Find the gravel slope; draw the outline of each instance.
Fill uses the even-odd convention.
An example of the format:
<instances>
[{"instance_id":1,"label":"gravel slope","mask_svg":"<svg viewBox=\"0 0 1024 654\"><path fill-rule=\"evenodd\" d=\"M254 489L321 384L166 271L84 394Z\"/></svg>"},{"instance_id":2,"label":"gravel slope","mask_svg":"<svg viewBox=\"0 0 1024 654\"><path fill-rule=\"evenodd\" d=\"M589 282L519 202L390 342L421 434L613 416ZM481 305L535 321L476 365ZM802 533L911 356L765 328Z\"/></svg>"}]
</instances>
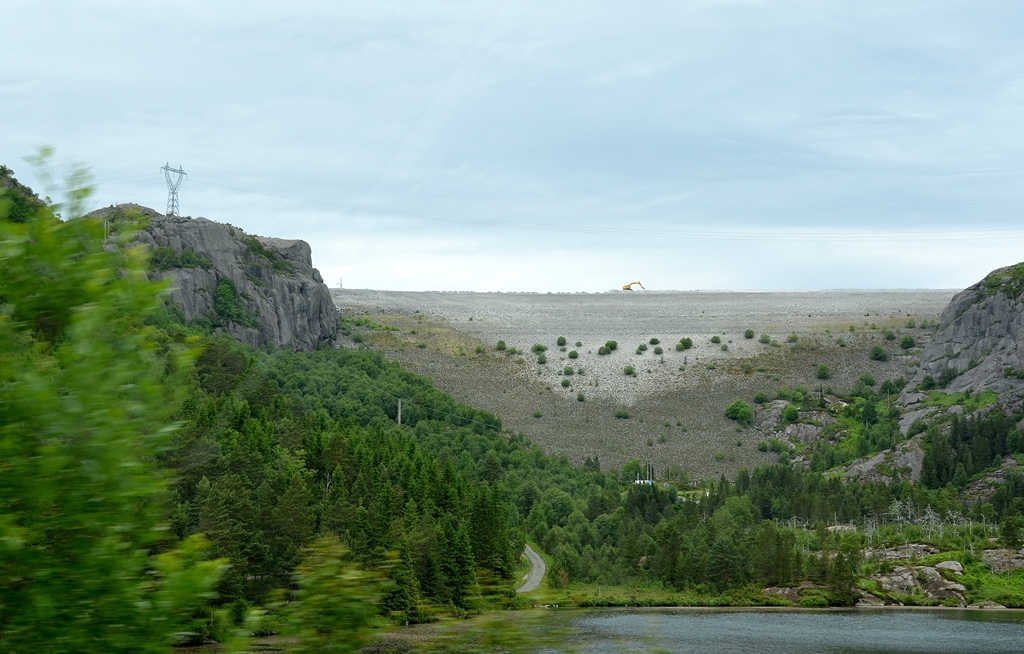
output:
<instances>
[{"instance_id":1,"label":"gravel slope","mask_svg":"<svg viewBox=\"0 0 1024 654\"><path fill-rule=\"evenodd\" d=\"M394 332L361 330L367 342L415 371L432 377L437 385L465 402L494 412L508 427L526 434L550 452L564 454L578 463L588 456L599 456L604 469L635 458L654 462L659 475L673 465L696 477L713 476L770 460L755 448L759 436L724 418L723 409L737 397L750 401L757 391L772 393L781 386L829 384L838 389L848 388L866 371L881 379L913 373L918 360L881 336L886 328L926 343L932 331L905 327L909 319L935 321L956 290L754 292L612 292L592 294L471 293L400 292L332 289L333 299L344 317L369 316L374 322L396 328ZM888 362L871 361L867 353L876 342L885 345L892 355ZM499 338L525 354L510 358L492 349ZM535 342L547 345L547 364L540 365L530 349ZM620 347L608 356L597 355L598 346L615 339ZM815 378L818 364L828 365L833 376L825 383ZM745 329L770 336L771 346L743 336ZM683 336L693 339L694 348L678 353L673 347ZM658 338L664 354L656 356L650 338ZM569 340L564 352L555 345L558 336ZM615 411L628 411L629 419L616 419ZM626 365L634 366L635 377L622 373ZM640 355L635 351L642 342L649 348ZM576 360L567 358L573 348L580 354ZM562 375L566 365L574 368L571 376ZM717 334L722 344L710 342ZM796 343L786 342L795 333Z\"/></svg>"}]
</instances>

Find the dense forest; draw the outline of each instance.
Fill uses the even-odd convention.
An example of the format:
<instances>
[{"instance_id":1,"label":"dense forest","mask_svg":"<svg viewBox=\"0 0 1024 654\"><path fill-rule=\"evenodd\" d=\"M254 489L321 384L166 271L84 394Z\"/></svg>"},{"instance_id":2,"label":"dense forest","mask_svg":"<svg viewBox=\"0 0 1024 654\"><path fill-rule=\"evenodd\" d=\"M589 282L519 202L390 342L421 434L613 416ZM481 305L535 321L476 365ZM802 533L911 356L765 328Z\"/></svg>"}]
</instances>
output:
<instances>
[{"instance_id":1,"label":"dense forest","mask_svg":"<svg viewBox=\"0 0 1024 654\"><path fill-rule=\"evenodd\" d=\"M1015 418L990 407L944 426L922 426L926 456L920 484L849 481L829 472L835 466L903 441L891 395L901 382L878 388L862 383L848 397L844 417L857 426L845 440L816 445L806 470L782 462L727 478L634 484L641 461L602 471L598 452L581 467L544 452L490 414L464 405L374 351L327 348L302 353L284 349L248 350L214 333L215 318L190 324L162 299L165 287L150 280L148 252L128 247L135 224L129 215L108 226L91 219L59 220L53 212L79 216L78 206L7 201L0 222L0 558L0 644L6 651L28 651L45 642L49 651L163 651L175 639L218 639L282 632L295 634L311 648L330 635L327 622L364 635L384 624L406 624L529 604L513 591L527 540L550 557L546 590L585 605L625 602L755 605L787 602L762 590L812 580L821 591L807 597L807 606L853 604L858 578L881 565L864 559L865 546L927 541L971 564L992 536L1019 548L1024 515L1024 476L1014 471L987 501L964 505L959 490L1010 455L1024 453ZM1005 606L1024 606L1020 584L997 595ZM633 589L596 598L593 585ZM659 591L638 600L637 587ZM345 647L366 642L354 634ZM969 591L983 596L983 581Z\"/></svg>"}]
</instances>

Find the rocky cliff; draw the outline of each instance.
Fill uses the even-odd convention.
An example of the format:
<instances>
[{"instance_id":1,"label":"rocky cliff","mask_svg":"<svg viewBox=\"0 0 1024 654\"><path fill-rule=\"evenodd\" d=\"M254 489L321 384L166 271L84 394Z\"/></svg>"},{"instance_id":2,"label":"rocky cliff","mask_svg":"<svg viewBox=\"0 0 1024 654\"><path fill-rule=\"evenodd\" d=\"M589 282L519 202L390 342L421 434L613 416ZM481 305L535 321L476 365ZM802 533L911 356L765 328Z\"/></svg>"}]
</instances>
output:
<instances>
[{"instance_id":1,"label":"rocky cliff","mask_svg":"<svg viewBox=\"0 0 1024 654\"><path fill-rule=\"evenodd\" d=\"M114 211L140 213L148 218L148 223L139 233L139 240L153 247L152 264L155 275L171 279L170 301L182 310L188 320L207 319L218 329L231 334L238 342L258 347L268 343L303 350L314 349L320 342L334 339L338 326L338 314L319 272L312 267L310 246L304 241L252 236L235 227L201 218L195 219L161 215L144 207L121 205Z\"/></svg>"},{"instance_id":2,"label":"rocky cliff","mask_svg":"<svg viewBox=\"0 0 1024 654\"><path fill-rule=\"evenodd\" d=\"M942 387L948 393L970 391L975 394L989 389L999 394L999 404L1007 409L1018 409L1024 396L1024 263L994 270L984 279L956 295L942 313L935 338L922 350L920 368L908 385L903 397L904 403L910 411L921 398L921 394L912 392L916 388Z\"/></svg>"}]
</instances>

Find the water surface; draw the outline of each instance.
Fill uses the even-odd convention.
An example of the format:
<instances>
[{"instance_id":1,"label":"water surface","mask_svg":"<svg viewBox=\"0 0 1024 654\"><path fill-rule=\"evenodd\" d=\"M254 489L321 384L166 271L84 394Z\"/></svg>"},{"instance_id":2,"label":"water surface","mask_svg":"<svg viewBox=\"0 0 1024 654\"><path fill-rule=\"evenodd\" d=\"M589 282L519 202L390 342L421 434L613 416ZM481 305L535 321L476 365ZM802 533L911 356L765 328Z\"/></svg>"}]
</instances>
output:
<instances>
[{"instance_id":1,"label":"water surface","mask_svg":"<svg viewBox=\"0 0 1024 654\"><path fill-rule=\"evenodd\" d=\"M647 652L656 651L708 654L772 654L849 653L892 654L924 653L935 654L996 654L1024 652L1024 612L1008 611L918 610L781 611L747 610L665 609L635 610L608 609L567 616L575 645L582 651L601 653Z\"/></svg>"}]
</instances>

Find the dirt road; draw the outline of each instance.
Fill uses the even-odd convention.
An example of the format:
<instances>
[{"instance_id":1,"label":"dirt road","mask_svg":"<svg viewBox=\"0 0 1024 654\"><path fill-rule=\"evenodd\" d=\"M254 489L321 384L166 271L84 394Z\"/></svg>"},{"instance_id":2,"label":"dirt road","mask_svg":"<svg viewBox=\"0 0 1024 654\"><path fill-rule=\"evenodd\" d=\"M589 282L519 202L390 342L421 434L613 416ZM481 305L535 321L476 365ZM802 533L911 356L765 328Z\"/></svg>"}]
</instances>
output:
<instances>
[{"instance_id":1,"label":"dirt road","mask_svg":"<svg viewBox=\"0 0 1024 654\"><path fill-rule=\"evenodd\" d=\"M531 564L531 569L525 581L521 587L517 589L517 593L524 593L531 592L537 589L545 574L546 570L546 565L542 557L527 544L524 550L524 554Z\"/></svg>"}]
</instances>

